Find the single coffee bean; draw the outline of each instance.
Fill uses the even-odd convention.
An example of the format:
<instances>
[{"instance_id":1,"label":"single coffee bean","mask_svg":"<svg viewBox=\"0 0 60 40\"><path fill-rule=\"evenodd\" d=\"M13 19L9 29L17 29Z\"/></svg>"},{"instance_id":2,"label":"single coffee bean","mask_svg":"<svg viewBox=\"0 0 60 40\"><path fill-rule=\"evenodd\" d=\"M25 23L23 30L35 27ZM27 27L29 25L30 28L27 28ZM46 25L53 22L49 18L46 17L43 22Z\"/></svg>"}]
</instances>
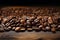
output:
<instances>
[{"instance_id":1,"label":"single coffee bean","mask_svg":"<svg viewBox=\"0 0 60 40\"><path fill-rule=\"evenodd\" d=\"M56 24L52 24L51 27L56 27L57 25Z\"/></svg>"},{"instance_id":2,"label":"single coffee bean","mask_svg":"<svg viewBox=\"0 0 60 40\"><path fill-rule=\"evenodd\" d=\"M42 31L46 32L46 28L42 27Z\"/></svg>"},{"instance_id":3,"label":"single coffee bean","mask_svg":"<svg viewBox=\"0 0 60 40\"><path fill-rule=\"evenodd\" d=\"M20 31L20 27L16 27L15 29L16 33L18 31Z\"/></svg>"},{"instance_id":4,"label":"single coffee bean","mask_svg":"<svg viewBox=\"0 0 60 40\"><path fill-rule=\"evenodd\" d=\"M53 21L51 17L48 17L48 23L51 24L53 23Z\"/></svg>"},{"instance_id":5,"label":"single coffee bean","mask_svg":"<svg viewBox=\"0 0 60 40\"><path fill-rule=\"evenodd\" d=\"M0 32L4 32L4 28L3 25L0 24Z\"/></svg>"},{"instance_id":6,"label":"single coffee bean","mask_svg":"<svg viewBox=\"0 0 60 40\"><path fill-rule=\"evenodd\" d=\"M13 28L10 26L7 28L11 30Z\"/></svg>"},{"instance_id":7,"label":"single coffee bean","mask_svg":"<svg viewBox=\"0 0 60 40\"><path fill-rule=\"evenodd\" d=\"M51 28L48 26L46 26L46 30L49 31L50 31Z\"/></svg>"},{"instance_id":8,"label":"single coffee bean","mask_svg":"<svg viewBox=\"0 0 60 40\"><path fill-rule=\"evenodd\" d=\"M60 25L58 25L57 30L60 31Z\"/></svg>"},{"instance_id":9,"label":"single coffee bean","mask_svg":"<svg viewBox=\"0 0 60 40\"><path fill-rule=\"evenodd\" d=\"M56 29L55 28L51 28L51 31L54 33L56 33Z\"/></svg>"},{"instance_id":10,"label":"single coffee bean","mask_svg":"<svg viewBox=\"0 0 60 40\"><path fill-rule=\"evenodd\" d=\"M39 29L42 30L43 25L41 25L40 24Z\"/></svg>"}]
</instances>

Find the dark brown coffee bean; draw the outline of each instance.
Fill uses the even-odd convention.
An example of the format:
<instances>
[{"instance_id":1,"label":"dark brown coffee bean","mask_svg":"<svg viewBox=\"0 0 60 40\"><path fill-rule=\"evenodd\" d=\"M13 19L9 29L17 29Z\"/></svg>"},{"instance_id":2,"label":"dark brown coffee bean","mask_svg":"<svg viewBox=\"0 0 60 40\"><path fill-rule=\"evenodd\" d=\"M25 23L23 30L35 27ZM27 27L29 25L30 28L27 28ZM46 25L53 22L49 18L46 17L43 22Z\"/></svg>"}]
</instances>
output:
<instances>
[{"instance_id":1,"label":"dark brown coffee bean","mask_svg":"<svg viewBox=\"0 0 60 40\"><path fill-rule=\"evenodd\" d=\"M9 20L7 18L3 18L3 21L1 22L5 23Z\"/></svg>"},{"instance_id":2,"label":"dark brown coffee bean","mask_svg":"<svg viewBox=\"0 0 60 40\"><path fill-rule=\"evenodd\" d=\"M27 29L23 27L21 27L20 31L23 32Z\"/></svg>"},{"instance_id":3,"label":"dark brown coffee bean","mask_svg":"<svg viewBox=\"0 0 60 40\"><path fill-rule=\"evenodd\" d=\"M6 23L5 26L7 26L12 25L10 23Z\"/></svg>"},{"instance_id":4,"label":"dark brown coffee bean","mask_svg":"<svg viewBox=\"0 0 60 40\"><path fill-rule=\"evenodd\" d=\"M53 21L51 17L48 17L48 23L51 24L53 23Z\"/></svg>"},{"instance_id":5,"label":"dark brown coffee bean","mask_svg":"<svg viewBox=\"0 0 60 40\"><path fill-rule=\"evenodd\" d=\"M51 27L53 28L54 26L54 29L57 25L56 24L52 24Z\"/></svg>"},{"instance_id":6,"label":"dark brown coffee bean","mask_svg":"<svg viewBox=\"0 0 60 40\"><path fill-rule=\"evenodd\" d=\"M60 31L60 25L58 25L57 28L58 31Z\"/></svg>"},{"instance_id":7,"label":"dark brown coffee bean","mask_svg":"<svg viewBox=\"0 0 60 40\"><path fill-rule=\"evenodd\" d=\"M10 31L10 30L8 27L4 27L5 32L6 31Z\"/></svg>"},{"instance_id":8,"label":"dark brown coffee bean","mask_svg":"<svg viewBox=\"0 0 60 40\"><path fill-rule=\"evenodd\" d=\"M12 30L15 31L15 28L17 27L12 27Z\"/></svg>"},{"instance_id":9,"label":"dark brown coffee bean","mask_svg":"<svg viewBox=\"0 0 60 40\"><path fill-rule=\"evenodd\" d=\"M46 26L49 24L46 22L44 22L43 25Z\"/></svg>"},{"instance_id":10,"label":"dark brown coffee bean","mask_svg":"<svg viewBox=\"0 0 60 40\"><path fill-rule=\"evenodd\" d=\"M37 32L40 31L39 27L33 26L32 29Z\"/></svg>"},{"instance_id":11,"label":"dark brown coffee bean","mask_svg":"<svg viewBox=\"0 0 60 40\"><path fill-rule=\"evenodd\" d=\"M0 32L4 32L4 28L1 24L0 27Z\"/></svg>"},{"instance_id":12,"label":"dark brown coffee bean","mask_svg":"<svg viewBox=\"0 0 60 40\"><path fill-rule=\"evenodd\" d=\"M20 27L16 27L15 30L16 31L20 31L21 28Z\"/></svg>"},{"instance_id":13,"label":"dark brown coffee bean","mask_svg":"<svg viewBox=\"0 0 60 40\"><path fill-rule=\"evenodd\" d=\"M51 31L54 33L56 33L56 28L51 28Z\"/></svg>"},{"instance_id":14,"label":"dark brown coffee bean","mask_svg":"<svg viewBox=\"0 0 60 40\"><path fill-rule=\"evenodd\" d=\"M31 28L27 28L27 31L31 32L33 29Z\"/></svg>"},{"instance_id":15,"label":"dark brown coffee bean","mask_svg":"<svg viewBox=\"0 0 60 40\"><path fill-rule=\"evenodd\" d=\"M27 25L31 25L30 20L28 20L26 21Z\"/></svg>"},{"instance_id":16,"label":"dark brown coffee bean","mask_svg":"<svg viewBox=\"0 0 60 40\"><path fill-rule=\"evenodd\" d=\"M42 27L42 31L46 32L46 28Z\"/></svg>"},{"instance_id":17,"label":"dark brown coffee bean","mask_svg":"<svg viewBox=\"0 0 60 40\"><path fill-rule=\"evenodd\" d=\"M7 28L11 30L13 28L10 26Z\"/></svg>"},{"instance_id":18,"label":"dark brown coffee bean","mask_svg":"<svg viewBox=\"0 0 60 40\"><path fill-rule=\"evenodd\" d=\"M39 29L42 30L43 25L41 25L40 24Z\"/></svg>"},{"instance_id":19,"label":"dark brown coffee bean","mask_svg":"<svg viewBox=\"0 0 60 40\"><path fill-rule=\"evenodd\" d=\"M48 26L46 26L46 30L49 31L50 31L51 28Z\"/></svg>"},{"instance_id":20,"label":"dark brown coffee bean","mask_svg":"<svg viewBox=\"0 0 60 40\"><path fill-rule=\"evenodd\" d=\"M34 20L35 23L39 23L39 20L37 19Z\"/></svg>"}]
</instances>

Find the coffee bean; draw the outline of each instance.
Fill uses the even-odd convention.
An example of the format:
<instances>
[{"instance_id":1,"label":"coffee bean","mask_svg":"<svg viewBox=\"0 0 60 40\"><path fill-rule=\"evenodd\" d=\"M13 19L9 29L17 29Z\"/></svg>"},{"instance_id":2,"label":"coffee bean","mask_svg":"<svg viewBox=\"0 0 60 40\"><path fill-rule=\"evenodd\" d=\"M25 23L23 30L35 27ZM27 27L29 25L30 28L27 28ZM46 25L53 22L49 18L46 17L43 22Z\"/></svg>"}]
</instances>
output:
<instances>
[{"instance_id":1,"label":"coffee bean","mask_svg":"<svg viewBox=\"0 0 60 40\"><path fill-rule=\"evenodd\" d=\"M4 32L4 28L1 24L0 27L0 32Z\"/></svg>"},{"instance_id":2,"label":"coffee bean","mask_svg":"<svg viewBox=\"0 0 60 40\"><path fill-rule=\"evenodd\" d=\"M20 27L16 27L15 30L16 31L20 31Z\"/></svg>"},{"instance_id":3,"label":"coffee bean","mask_svg":"<svg viewBox=\"0 0 60 40\"><path fill-rule=\"evenodd\" d=\"M54 33L56 33L56 29L55 28L51 28L51 31Z\"/></svg>"},{"instance_id":4,"label":"coffee bean","mask_svg":"<svg viewBox=\"0 0 60 40\"><path fill-rule=\"evenodd\" d=\"M15 31L15 28L17 27L12 27L12 30Z\"/></svg>"},{"instance_id":5,"label":"coffee bean","mask_svg":"<svg viewBox=\"0 0 60 40\"><path fill-rule=\"evenodd\" d=\"M51 28L48 26L46 26L46 30L49 31L50 31Z\"/></svg>"},{"instance_id":6,"label":"coffee bean","mask_svg":"<svg viewBox=\"0 0 60 40\"><path fill-rule=\"evenodd\" d=\"M51 17L48 17L48 23L51 24L53 23L53 21Z\"/></svg>"}]
</instances>

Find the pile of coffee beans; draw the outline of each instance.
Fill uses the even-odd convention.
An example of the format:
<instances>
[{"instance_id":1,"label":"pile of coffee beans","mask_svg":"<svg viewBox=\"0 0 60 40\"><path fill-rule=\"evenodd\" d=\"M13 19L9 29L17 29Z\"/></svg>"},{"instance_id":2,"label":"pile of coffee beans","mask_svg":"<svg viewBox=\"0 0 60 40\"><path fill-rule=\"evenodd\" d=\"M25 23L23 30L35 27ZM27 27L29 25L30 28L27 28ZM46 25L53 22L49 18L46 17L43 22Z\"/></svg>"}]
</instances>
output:
<instances>
[{"instance_id":1,"label":"pile of coffee beans","mask_svg":"<svg viewBox=\"0 0 60 40\"><path fill-rule=\"evenodd\" d=\"M51 32L56 33L56 31L60 31L60 16L59 15L60 11L56 8L55 9L53 8L48 9L50 8L3 8L1 9L0 10L0 15L1 13L0 18L0 32L11 31L19 32L30 31L28 32L34 31L38 32L42 31L47 32ZM48 14L48 15L47 16L47 14Z\"/></svg>"},{"instance_id":2,"label":"pile of coffee beans","mask_svg":"<svg viewBox=\"0 0 60 40\"><path fill-rule=\"evenodd\" d=\"M0 31L10 31L10 30L18 32L23 31L33 31L33 30L37 32L42 31L46 32L47 30L49 32L50 31L54 32L53 33L57 31L60 31L60 23L59 22L60 18L55 18L54 20L54 17L48 16L34 16L36 17L32 16L25 16L24 14L24 16L17 18L19 17L14 16L2 17L0 17Z\"/></svg>"}]
</instances>

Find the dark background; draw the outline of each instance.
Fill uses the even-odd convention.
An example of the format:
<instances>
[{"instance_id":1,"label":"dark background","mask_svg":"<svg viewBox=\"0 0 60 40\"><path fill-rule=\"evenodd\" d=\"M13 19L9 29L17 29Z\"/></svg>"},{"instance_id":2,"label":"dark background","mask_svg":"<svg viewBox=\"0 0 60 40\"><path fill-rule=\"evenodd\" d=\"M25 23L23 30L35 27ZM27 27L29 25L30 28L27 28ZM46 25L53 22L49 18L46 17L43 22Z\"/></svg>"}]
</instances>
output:
<instances>
[{"instance_id":1,"label":"dark background","mask_svg":"<svg viewBox=\"0 0 60 40\"><path fill-rule=\"evenodd\" d=\"M0 0L0 6L60 6L60 1L56 0Z\"/></svg>"}]
</instances>

